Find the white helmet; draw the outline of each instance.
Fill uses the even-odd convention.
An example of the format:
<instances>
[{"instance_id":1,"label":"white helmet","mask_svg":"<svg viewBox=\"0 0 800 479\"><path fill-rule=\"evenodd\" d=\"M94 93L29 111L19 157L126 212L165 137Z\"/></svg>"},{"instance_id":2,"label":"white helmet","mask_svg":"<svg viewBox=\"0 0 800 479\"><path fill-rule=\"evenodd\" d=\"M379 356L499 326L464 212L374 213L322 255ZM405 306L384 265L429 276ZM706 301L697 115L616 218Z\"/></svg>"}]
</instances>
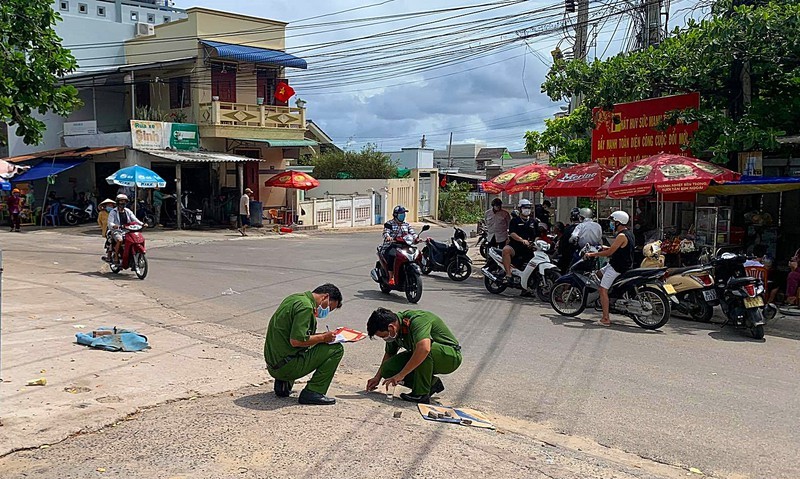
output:
<instances>
[{"instance_id":1,"label":"white helmet","mask_svg":"<svg viewBox=\"0 0 800 479\"><path fill-rule=\"evenodd\" d=\"M535 248L537 250L545 252L549 251L550 247L550 244L543 240L539 239L534 242Z\"/></svg>"},{"instance_id":2,"label":"white helmet","mask_svg":"<svg viewBox=\"0 0 800 479\"><path fill-rule=\"evenodd\" d=\"M615 222L617 222L623 225L627 225L630 219L629 215L623 211L615 211L610 215L609 220Z\"/></svg>"},{"instance_id":3,"label":"white helmet","mask_svg":"<svg viewBox=\"0 0 800 479\"><path fill-rule=\"evenodd\" d=\"M521 199L518 206L520 209L526 207L530 208L532 207L532 203L527 199Z\"/></svg>"},{"instance_id":4,"label":"white helmet","mask_svg":"<svg viewBox=\"0 0 800 479\"><path fill-rule=\"evenodd\" d=\"M123 200L127 202L129 201L129 198L124 194L118 194L116 197L116 202L119 202Z\"/></svg>"},{"instance_id":5,"label":"white helmet","mask_svg":"<svg viewBox=\"0 0 800 479\"><path fill-rule=\"evenodd\" d=\"M580 217L584 218L589 219L593 218L593 212L591 208L586 207L579 209L579 213Z\"/></svg>"}]
</instances>

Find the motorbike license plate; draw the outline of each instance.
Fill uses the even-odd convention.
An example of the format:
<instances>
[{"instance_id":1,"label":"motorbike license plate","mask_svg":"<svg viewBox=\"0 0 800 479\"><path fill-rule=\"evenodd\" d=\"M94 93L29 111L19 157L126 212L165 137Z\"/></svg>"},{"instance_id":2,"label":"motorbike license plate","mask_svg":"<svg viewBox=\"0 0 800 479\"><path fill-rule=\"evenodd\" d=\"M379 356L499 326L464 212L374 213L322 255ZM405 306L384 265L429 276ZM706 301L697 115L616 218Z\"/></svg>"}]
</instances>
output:
<instances>
[{"instance_id":1,"label":"motorbike license plate","mask_svg":"<svg viewBox=\"0 0 800 479\"><path fill-rule=\"evenodd\" d=\"M747 309L755 308L764 306L764 302L762 297L758 296L759 297L749 298L744 298L744 304Z\"/></svg>"},{"instance_id":2,"label":"motorbike license plate","mask_svg":"<svg viewBox=\"0 0 800 479\"><path fill-rule=\"evenodd\" d=\"M672 284L664 284L664 288L667 294L672 295L676 294L676 291Z\"/></svg>"},{"instance_id":3,"label":"motorbike license plate","mask_svg":"<svg viewBox=\"0 0 800 479\"><path fill-rule=\"evenodd\" d=\"M712 290L705 290L707 291L703 291L703 296L705 301L712 301L717 299L716 291Z\"/></svg>"}]
</instances>

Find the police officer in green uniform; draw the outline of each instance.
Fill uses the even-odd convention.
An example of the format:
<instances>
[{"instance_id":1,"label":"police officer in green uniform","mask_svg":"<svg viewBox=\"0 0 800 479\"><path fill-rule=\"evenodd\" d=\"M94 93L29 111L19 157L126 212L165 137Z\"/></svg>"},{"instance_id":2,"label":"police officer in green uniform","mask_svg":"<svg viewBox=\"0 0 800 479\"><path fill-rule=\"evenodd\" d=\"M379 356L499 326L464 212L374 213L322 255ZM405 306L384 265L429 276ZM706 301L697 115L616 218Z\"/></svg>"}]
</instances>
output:
<instances>
[{"instance_id":1,"label":"police officer in green uniform","mask_svg":"<svg viewBox=\"0 0 800 479\"><path fill-rule=\"evenodd\" d=\"M432 313L424 311L404 311L396 313L384 308L377 308L368 319L367 330L369 337L378 336L387 342L382 363L376 375L367 382L367 390L373 390L377 388L382 377L386 387L396 385L403 381L404 385L411 388L411 394L404 393L399 396L406 401L429 404L431 395L444 391L444 384L435 374L448 374L454 372L462 362L461 348L457 340L441 318ZM398 352L401 347L404 351Z\"/></svg>"},{"instance_id":2,"label":"police officer in green uniform","mask_svg":"<svg viewBox=\"0 0 800 479\"><path fill-rule=\"evenodd\" d=\"M285 298L272 316L267 329L264 348L264 355L269 373L275 380L274 390L278 397L288 397L292 391L294 381L310 373L314 373L311 379L299 395L299 404L328 405L335 404L335 399L325 396L344 353L343 344L327 344L335 339L334 332L316 333L318 320L325 319L330 312L342 306L342 296L340 290L332 284L325 284L310 292L293 294Z\"/></svg>"}]
</instances>

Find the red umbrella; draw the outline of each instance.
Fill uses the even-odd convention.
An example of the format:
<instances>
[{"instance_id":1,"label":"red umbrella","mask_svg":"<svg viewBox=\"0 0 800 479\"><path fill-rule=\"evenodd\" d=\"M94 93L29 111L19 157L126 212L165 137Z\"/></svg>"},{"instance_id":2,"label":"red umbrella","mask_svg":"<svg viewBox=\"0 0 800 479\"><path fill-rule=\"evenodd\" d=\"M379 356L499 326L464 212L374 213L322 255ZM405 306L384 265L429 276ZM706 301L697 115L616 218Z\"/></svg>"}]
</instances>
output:
<instances>
[{"instance_id":1,"label":"red umbrella","mask_svg":"<svg viewBox=\"0 0 800 479\"><path fill-rule=\"evenodd\" d=\"M499 194L503 191L502 190L498 185L496 185L490 181L485 181L480 183L481 187L482 188L484 192L491 194Z\"/></svg>"},{"instance_id":2,"label":"red umbrella","mask_svg":"<svg viewBox=\"0 0 800 479\"><path fill-rule=\"evenodd\" d=\"M579 164L560 170L559 174L546 185L544 192L548 197L563 197L567 196L580 197L601 197L604 195L598 195L598 191L603 185L614 173L609 167L595 162Z\"/></svg>"},{"instance_id":3,"label":"red umbrella","mask_svg":"<svg viewBox=\"0 0 800 479\"><path fill-rule=\"evenodd\" d=\"M546 186L548 182L558 174L558 169L549 165L536 163L518 167L509 170L484 183L484 188L488 189L486 183L489 187L511 194L527 191L539 192Z\"/></svg>"},{"instance_id":4,"label":"red umbrella","mask_svg":"<svg viewBox=\"0 0 800 479\"><path fill-rule=\"evenodd\" d=\"M683 156L662 153L628 164L622 168L606 182L598 193L602 196L606 194L612 198L624 198L651 194L654 187L657 192L666 194L675 193L693 193L704 191L713 182L718 184L740 180L741 174L717 165L700 160Z\"/></svg>"},{"instance_id":5,"label":"red umbrella","mask_svg":"<svg viewBox=\"0 0 800 479\"><path fill-rule=\"evenodd\" d=\"M265 186L270 187L279 187L291 189L309 190L319 186L319 182L308 174L301 172L290 170L275 175L265 182Z\"/></svg>"}]
</instances>

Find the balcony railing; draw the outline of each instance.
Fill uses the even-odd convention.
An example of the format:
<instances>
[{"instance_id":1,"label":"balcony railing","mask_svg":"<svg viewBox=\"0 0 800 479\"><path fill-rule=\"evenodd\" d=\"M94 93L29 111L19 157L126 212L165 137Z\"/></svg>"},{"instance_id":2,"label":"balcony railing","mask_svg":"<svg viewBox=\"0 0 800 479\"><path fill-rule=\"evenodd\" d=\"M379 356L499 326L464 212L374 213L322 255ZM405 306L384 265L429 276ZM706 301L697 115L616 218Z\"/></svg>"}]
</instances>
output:
<instances>
[{"instance_id":1,"label":"balcony railing","mask_svg":"<svg viewBox=\"0 0 800 479\"><path fill-rule=\"evenodd\" d=\"M199 125L234 126L260 128L275 128L306 129L305 108L300 108L239 103L231 103L216 101L209 103L199 103Z\"/></svg>"}]
</instances>

